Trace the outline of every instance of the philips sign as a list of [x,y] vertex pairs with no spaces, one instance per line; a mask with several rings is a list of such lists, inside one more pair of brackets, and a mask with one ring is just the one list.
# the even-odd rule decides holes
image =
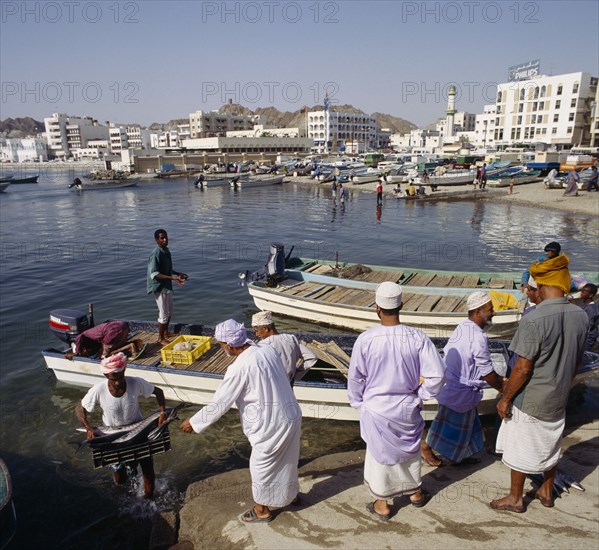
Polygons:
[[510,67],[508,73],[508,81],[518,81],[533,78],[540,75],[540,60],[533,60],[533,61],[515,66]]

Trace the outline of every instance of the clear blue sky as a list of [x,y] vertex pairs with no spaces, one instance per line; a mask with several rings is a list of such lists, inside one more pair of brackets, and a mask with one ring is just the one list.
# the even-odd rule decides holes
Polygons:
[[230,98],[251,108],[274,106],[281,110],[294,110],[322,102],[327,82],[332,101],[351,104],[369,113],[377,111],[398,116],[424,126],[444,114],[447,87],[454,82],[459,90],[457,109],[481,113],[483,105],[494,101],[494,83],[507,81],[508,67],[539,58],[543,75],[584,71],[599,75],[599,1],[476,1],[465,2],[371,1],[172,1],[1,1],[0,74],[2,89],[0,118],[31,116],[39,120],[55,112],[92,116],[101,121],[150,123],[185,117],[196,109],[216,109]]

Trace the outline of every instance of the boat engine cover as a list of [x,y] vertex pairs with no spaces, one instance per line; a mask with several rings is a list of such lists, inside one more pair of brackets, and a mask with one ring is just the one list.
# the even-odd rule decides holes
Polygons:
[[284,244],[275,242],[270,244],[269,257],[266,265],[267,275],[267,286],[275,286],[285,277],[285,259]]
[[77,336],[92,326],[89,315],[85,312],[79,310],[67,309],[58,309],[50,311],[49,325],[50,331],[62,341],[68,344],[70,344],[76,341]]

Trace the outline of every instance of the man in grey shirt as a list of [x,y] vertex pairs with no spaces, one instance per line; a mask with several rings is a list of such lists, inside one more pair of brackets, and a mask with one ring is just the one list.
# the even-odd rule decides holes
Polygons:
[[556,470],[560,455],[562,435],[565,423],[565,410],[572,381],[580,365],[583,353],[588,324],[588,319],[584,311],[569,303],[565,297],[570,281],[566,258],[565,267],[563,261],[553,269],[546,265],[538,272],[531,265],[531,274],[537,283],[541,301],[534,311],[523,317],[509,349],[518,355],[518,359],[504,388],[503,395],[497,406],[498,412],[503,421],[497,439],[497,451],[503,453],[503,461],[511,470],[511,489],[508,496],[490,502],[492,509],[523,513],[527,509],[523,502],[523,488],[527,474],[544,474],[544,482],[536,491],[532,491],[528,496],[539,500],[544,507],[553,507],[552,489]]

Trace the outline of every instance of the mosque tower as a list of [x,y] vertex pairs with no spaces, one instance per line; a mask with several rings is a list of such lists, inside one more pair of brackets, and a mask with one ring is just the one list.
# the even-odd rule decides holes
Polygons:
[[454,85],[451,85],[448,92],[448,103],[446,111],[447,119],[446,117],[445,134],[446,137],[452,137],[454,134],[454,116],[457,111],[455,108],[455,103],[456,89]]

